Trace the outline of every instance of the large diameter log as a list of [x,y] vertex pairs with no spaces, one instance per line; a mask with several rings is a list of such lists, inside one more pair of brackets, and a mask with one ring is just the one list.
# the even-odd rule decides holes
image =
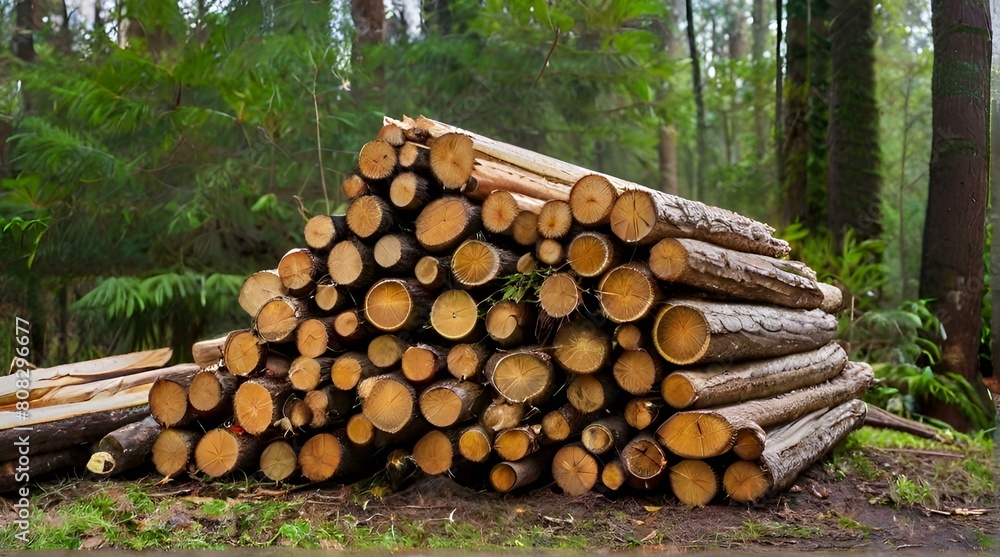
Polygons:
[[[30,373],[29,400],[37,399],[53,388],[121,377],[150,370],[162,368],[172,357],[172,348],[157,349],[62,365],[46,368],[32,369]],[[19,401],[18,392],[24,390],[25,376],[21,373],[13,373],[0,378],[0,406],[9,406]]]
[[461,380],[472,380],[479,377],[487,360],[491,353],[483,346],[479,344],[472,344],[464,343],[455,345],[448,351],[447,358],[447,368],[450,374],[454,377]]
[[299,299],[290,297],[273,298],[264,304],[253,319],[253,331],[261,340],[271,343],[284,343],[292,340],[296,329],[303,320],[312,317],[308,305]]
[[607,224],[610,218],[611,212],[618,197],[618,192],[614,185],[605,177],[598,174],[590,174],[579,178],[573,185],[570,192],[569,203],[574,220],[583,226],[592,227]]
[[259,466],[261,470],[268,479],[277,482],[283,482],[294,474],[298,467],[297,460],[297,453],[289,442],[282,440],[275,440],[268,444],[262,452],[259,461]]
[[237,376],[247,376],[264,368],[268,352],[267,344],[259,339],[249,330],[240,330],[229,333],[225,342],[223,350],[223,364],[230,373]]
[[618,262],[619,257],[618,250],[614,241],[606,235],[595,231],[587,231],[574,236],[569,243],[566,256],[567,262],[576,274],[583,277],[596,277],[601,275]]
[[519,404],[537,405],[548,399],[554,387],[555,378],[550,356],[541,350],[534,348],[523,348],[517,350],[496,353],[488,360],[484,371],[487,380],[499,394],[512,403]]
[[568,317],[582,304],[582,293],[576,279],[569,273],[557,272],[546,277],[539,288],[538,295],[540,307],[549,315],[556,318]]
[[295,296],[305,296],[315,289],[316,279],[326,273],[325,262],[311,250],[306,248],[295,248],[286,253],[280,260],[277,269],[280,279],[290,295]]
[[339,430],[329,433],[319,433],[309,438],[302,446],[298,454],[298,465],[303,476],[312,481],[324,481],[337,477],[357,472],[370,465],[368,461],[370,456],[365,450],[354,446],[348,442],[344,430]]
[[653,486],[659,484],[667,470],[668,461],[666,452],[662,445],[649,433],[640,433],[628,442],[622,450],[621,460],[628,474],[637,480],[643,485]]
[[324,251],[330,249],[336,242],[345,238],[347,232],[346,215],[315,215],[306,224],[304,228],[304,238],[307,246],[318,251]]
[[[491,191],[495,189],[514,191],[540,199],[571,199],[571,186],[586,176],[597,174],[608,180],[619,194],[608,217],[613,231],[617,228],[627,242],[654,242],[666,236],[691,237],[743,251],[779,256],[787,254],[790,249],[786,242],[771,237],[772,229],[766,225],[728,211],[645,188],[637,184],[591,171],[532,151],[504,143],[426,118],[397,120],[385,118],[405,130],[420,128],[431,137],[439,137],[448,133],[461,133],[472,139],[477,171],[472,172],[481,189]],[[489,174],[499,174],[507,176],[493,181]],[[499,172],[486,172],[496,167]],[[629,196],[630,191],[639,195]]]
[[641,350],[625,350],[620,353],[614,362],[612,370],[615,381],[624,391],[637,396],[644,395],[654,390],[656,386],[661,384],[664,373],[664,368],[660,359],[647,351]]
[[[32,453],[30,460],[30,476],[33,481],[57,470],[79,465],[87,461],[87,452],[81,448],[71,448],[38,454]],[[25,485],[23,464],[17,459],[0,462],[0,494],[12,492]]]
[[465,188],[472,175],[474,160],[473,143],[472,139],[465,135],[457,133],[446,133],[436,138],[430,145],[430,168],[434,175],[446,190],[461,190]]
[[736,364],[715,364],[699,368],[678,370],[670,374],[661,384],[661,395],[669,405],[677,409],[702,408],[766,397],[824,382],[838,375],[847,363],[848,359],[846,352],[834,341],[815,350],[769,359]]
[[653,340],[658,352],[668,361],[678,365],[759,359],[779,356],[816,349],[830,342],[836,334],[837,322],[835,317],[820,310],[800,310],[748,304],[732,304],[695,300],[675,300],[666,303],[654,320]]
[[567,494],[573,496],[581,495],[591,490],[597,482],[599,476],[600,466],[596,458],[592,455],[580,444],[569,444],[559,449],[553,457],[551,470],[552,476],[558,486]]
[[516,302],[508,300],[496,303],[488,310],[485,319],[486,332],[501,346],[508,347],[525,344],[526,336],[531,336],[536,316],[533,305],[526,302]]
[[247,470],[256,465],[262,448],[260,440],[253,435],[241,433],[225,428],[218,428],[207,432],[199,441],[194,452],[196,467],[202,472],[211,477],[219,477],[232,473],[237,470]]
[[799,474],[820,460],[852,431],[864,423],[866,404],[859,400],[852,400],[828,409],[821,409],[803,417],[788,425],[768,432],[768,443],[759,462],[747,461],[738,461],[727,468],[723,480],[727,492],[732,499],[742,503],[756,501],[771,492],[783,491],[792,485]]
[[389,177],[397,165],[397,148],[382,139],[377,139],[365,144],[359,153],[358,170],[362,177],[372,180],[381,180]]
[[447,428],[473,418],[486,400],[481,396],[483,391],[482,386],[476,383],[451,379],[444,379],[431,385],[420,394],[418,402],[421,413],[430,424],[440,428]]
[[362,412],[372,423],[377,428],[388,433],[397,433],[415,418],[417,413],[417,392],[401,373],[390,373],[367,378],[358,385],[358,395],[361,401]]
[[444,348],[421,343],[406,346],[400,362],[401,371],[406,378],[415,383],[425,383],[431,380],[441,371],[445,369],[446,365],[448,352]]
[[357,238],[348,238],[335,244],[331,249],[327,258],[328,273],[335,284],[350,288],[364,288],[368,286],[374,281],[376,274],[376,266],[373,249],[364,244]]
[[291,385],[284,381],[276,380],[265,376],[250,379],[242,383],[233,398],[234,413],[238,424],[248,433],[255,435],[263,433],[273,426],[284,417],[283,412],[284,403],[291,393]]
[[824,303],[824,293],[811,270],[802,263],[732,250],[697,240],[678,238],[665,238],[651,248],[649,259],[650,269],[657,278],[667,282],[684,285],[735,299],[761,302],[802,309],[816,309]]
[[143,464],[153,445],[162,431],[162,427],[151,415],[143,420],[129,424],[110,432],[99,441],[87,464],[87,469],[93,473],[100,475],[116,475]]
[[441,337],[451,341],[460,342],[470,338],[476,330],[479,323],[478,307],[474,298],[467,292],[463,290],[445,290],[434,300],[430,313],[430,323],[432,327]]
[[424,324],[428,316],[431,305],[431,295],[414,279],[386,278],[378,281],[369,290],[364,299],[364,310],[367,323],[381,331],[394,332],[402,330],[411,331]]
[[359,238],[366,240],[377,238],[388,232],[395,222],[392,209],[388,202],[378,195],[363,195],[351,201],[346,212],[346,220],[348,228]]
[[640,262],[632,262],[612,268],[601,277],[597,290],[598,299],[603,313],[616,324],[640,320],[648,315],[661,296],[657,282],[646,265]]
[[151,448],[151,459],[158,473],[166,477],[173,477],[185,471],[193,460],[195,448],[200,438],[200,432],[177,429],[163,429]]
[[238,297],[238,302],[247,314],[253,317],[267,301],[273,298],[287,296],[288,292],[281,279],[277,270],[264,270],[254,273],[243,282]]
[[723,454],[732,448],[738,430],[752,424],[765,428],[789,422],[813,411],[860,397],[868,388],[875,375],[867,364],[850,362],[839,375],[826,382],[773,397],[753,400],[737,404],[708,409],[678,412],[657,429],[657,439],[674,453],[684,458],[707,458]]
[[671,490],[680,502],[691,507],[703,508],[714,499],[721,490],[721,477],[708,462],[701,460],[684,459],[669,469],[669,475]]
[[773,229],[766,225],[730,211],[643,188],[628,190],[620,194],[613,207],[610,216],[611,230],[617,237],[627,243],[651,244],[668,237],[691,238],[713,243],[734,250],[778,257],[786,255],[791,251],[788,243],[772,236]]
[[476,239],[465,240],[454,252],[451,261],[451,271],[453,276],[458,283],[467,287],[479,287],[494,283],[499,279],[515,272],[517,261],[519,256],[510,251]]
[[561,326],[556,333],[553,344],[553,356],[559,366],[571,373],[578,374],[588,374],[596,372],[604,367],[608,363],[611,352],[611,340],[610,336],[590,320],[580,317]]
[[481,209],[463,197],[455,196],[447,196],[431,202],[420,211],[415,223],[415,232],[417,240],[428,252],[439,254],[452,251],[462,242],[478,232],[481,225]]

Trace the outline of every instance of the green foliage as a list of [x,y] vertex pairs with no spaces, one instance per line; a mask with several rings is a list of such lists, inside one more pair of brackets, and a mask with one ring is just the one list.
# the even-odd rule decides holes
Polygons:
[[926,407],[934,401],[948,405],[955,405],[964,415],[968,417],[976,429],[990,429],[994,426],[992,416],[987,415],[981,406],[977,403],[978,395],[970,383],[963,377],[955,373],[935,373],[929,366],[919,367],[910,364],[876,365],[876,384],[865,396],[866,400],[897,414],[930,422],[939,427],[947,427],[947,425],[922,415]]

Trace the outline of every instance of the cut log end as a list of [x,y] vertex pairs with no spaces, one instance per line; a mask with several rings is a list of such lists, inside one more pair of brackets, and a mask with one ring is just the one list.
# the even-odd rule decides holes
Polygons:
[[469,293],[461,290],[448,290],[439,295],[434,302],[430,312],[430,323],[434,330],[444,338],[453,341],[460,341],[471,335],[479,321],[477,304]]
[[735,501],[742,503],[756,502],[770,491],[772,484],[771,478],[761,467],[758,462],[740,460],[729,466],[724,473],[723,484],[728,495]]
[[234,398],[234,407],[236,420],[244,430],[252,434],[258,434],[262,433],[272,426],[275,413],[275,401],[271,392],[262,384],[255,382],[245,382],[239,387]]
[[297,470],[297,454],[291,445],[285,441],[279,440],[270,443],[264,450],[261,455],[259,463],[260,468],[266,477],[276,482],[280,482],[289,478]]
[[297,299],[288,297],[270,299],[260,310],[254,318],[254,325],[257,335],[264,341],[276,343],[282,343],[291,340],[300,322],[305,316],[303,304]]
[[592,322],[586,319],[577,319],[561,326],[555,336],[553,346],[553,355],[559,365],[571,373],[580,374],[586,374],[593,373],[601,369],[608,361],[611,351],[611,339],[607,334]]
[[430,202],[420,213],[415,222],[415,232],[418,242],[431,253],[445,253],[453,250],[462,242],[477,232],[481,223],[481,212],[479,206],[473,205],[465,197],[447,196]]
[[[400,375],[386,375],[373,377],[365,380],[359,387],[359,395],[362,399],[362,410],[376,428],[389,433],[396,433],[403,429],[413,418],[415,409],[417,403],[414,388]],[[370,390],[364,383],[371,383]]]
[[627,243],[636,243],[647,237],[657,222],[657,214],[656,207],[650,195],[639,190],[628,190],[620,195],[615,202],[609,216],[610,225],[613,233],[620,239]]
[[477,425],[464,430],[460,436],[458,442],[459,453],[465,458],[472,462],[480,463],[485,461],[492,452],[492,444],[493,436],[487,429],[482,426]]
[[665,238],[651,248],[649,258],[649,266],[652,273],[658,278],[665,281],[673,281],[683,274],[688,268],[688,253],[683,243],[673,238]]
[[622,461],[630,475],[640,480],[652,480],[659,477],[666,469],[668,463],[666,454],[662,446],[647,434],[641,434],[626,445],[622,452]]
[[397,153],[396,148],[386,141],[378,139],[367,143],[363,146],[359,154],[358,171],[363,177],[374,180],[381,180],[389,177],[393,172],[397,164]]
[[465,135],[454,133],[447,133],[437,138],[430,147],[430,163],[431,169],[435,176],[446,189],[460,190],[465,187],[472,175],[475,154],[472,139]]
[[613,365],[613,375],[617,384],[626,392],[638,396],[648,394],[660,382],[662,374],[662,368],[657,358],[642,350],[626,350],[621,353]]
[[704,507],[714,499],[718,493],[719,487],[719,480],[717,475],[710,465],[704,461],[696,460],[683,460],[670,469],[670,482],[672,491],[680,502],[691,507]]
[[622,323],[635,321],[647,316],[659,297],[659,290],[655,280],[649,272],[645,265],[637,263],[630,263],[613,268],[602,276],[598,286],[598,298],[604,313],[614,322]]
[[549,200],[542,207],[538,214],[537,221],[538,234],[543,238],[552,239],[558,239],[567,235],[572,227],[573,218],[569,203],[559,200]]
[[456,280],[461,284],[468,287],[482,286],[515,270],[516,258],[513,254],[482,241],[476,240],[467,240],[460,245],[453,254],[451,264],[451,271]]
[[301,447],[298,457],[298,464],[303,476],[312,481],[324,481],[333,477],[340,465],[343,448],[336,436],[330,433],[320,433],[308,439]]
[[486,377],[498,393],[512,403],[536,404],[544,400],[550,393],[554,380],[553,368],[547,357],[540,353],[528,350],[514,352],[499,353],[490,358],[486,366]]
[[558,486],[567,494],[573,496],[578,496],[588,492],[595,486],[599,475],[599,464],[596,458],[589,453],[583,446],[573,444],[565,446],[557,451],[552,461],[552,476]]
[[391,183],[389,193],[389,200],[394,206],[404,210],[415,210],[421,208],[430,199],[431,195],[428,184],[426,179],[412,172],[403,172],[396,176]]
[[174,429],[165,429],[161,433],[154,444],[152,450],[152,460],[158,473],[166,477],[172,477],[185,471],[193,455],[198,437],[194,432]]
[[195,449],[195,461],[199,470],[212,477],[219,477],[230,473],[237,469],[239,465],[247,462],[248,456],[253,456],[250,446],[257,441],[249,436],[240,436],[227,429],[219,428],[207,432],[198,443]]
[[661,384],[661,394],[665,402],[672,407],[677,409],[681,409],[689,407],[695,402],[696,398],[695,390],[688,377],[682,374],[669,374]]
[[532,246],[539,240],[538,225],[538,214],[523,209],[516,217],[510,231],[511,235],[517,244],[524,246]]
[[361,175],[351,172],[345,176],[341,183],[341,189],[346,199],[354,199],[369,192],[369,187],[367,183]]
[[195,411],[203,413],[213,412],[220,408],[228,399],[231,394],[236,382],[230,377],[231,384],[223,384],[223,381],[217,373],[210,370],[202,370],[194,376],[189,387],[188,402]]
[[413,457],[419,468],[427,474],[432,475],[442,474],[450,469],[454,460],[454,450],[451,441],[447,435],[440,431],[435,430],[427,433],[416,442],[413,449]]
[[380,279],[368,292],[365,297],[364,306],[365,315],[369,324],[382,331],[393,332],[412,329],[419,324],[419,320],[426,315],[427,307],[424,305],[426,294],[419,285],[404,279]]
[[360,381],[365,378],[374,374],[376,370],[375,366],[365,355],[358,352],[349,352],[338,357],[332,362],[330,374],[333,385],[337,388],[345,391],[355,388]]
[[462,380],[470,380],[479,376],[489,355],[487,351],[483,346],[476,344],[457,344],[448,351],[446,363],[449,373],[456,378]]
[[555,273],[546,277],[538,291],[539,304],[546,313],[556,318],[566,317],[573,313],[580,305],[582,296],[579,288],[574,278],[566,273]]
[[487,231],[498,234],[504,234],[510,231],[521,209],[516,199],[512,193],[502,190],[495,190],[489,194],[482,204],[482,216],[483,226]]
[[615,256],[615,249],[612,240],[605,235],[595,232],[584,232],[574,237],[569,244],[567,254],[567,261],[572,269],[579,275],[585,277],[596,277],[604,273],[613,263]]
[[708,321],[702,313],[695,309],[685,306],[666,306],[659,311],[654,322],[653,341],[658,351],[667,361],[679,365],[687,365],[697,362],[705,353],[708,349],[711,337],[711,332]]
[[237,376],[245,376],[261,369],[266,361],[267,347],[262,343],[248,330],[230,332],[224,345],[223,352],[224,363],[229,372]]
[[591,174],[580,178],[573,186],[570,193],[569,202],[574,220],[584,226],[595,226],[607,223],[611,214],[612,209],[619,193],[605,176]]
[[692,413],[688,412],[682,412],[674,415],[663,424],[657,431],[657,439],[672,452],[683,458],[702,459],[722,454],[731,448],[736,433],[726,420],[714,414],[705,412]]
[[335,244],[328,255],[327,261],[329,276],[336,284],[349,287],[363,287],[368,285],[374,277],[375,267],[374,257],[372,249],[364,245],[357,238],[351,238]]
[[387,232],[394,222],[392,211],[388,203],[378,195],[363,195],[353,200],[347,208],[346,217],[347,226],[359,238],[366,239],[378,237]]
[[188,389],[177,381],[161,378],[155,381],[149,391],[150,414],[164,427],[171,427],[181,424],[188,412]]
[[422,256],[416,263],[414,269],[414,276],[420,284],[429,290],[436,290],[442,287],[447,279],[448,272],[442,261],[433,256]]

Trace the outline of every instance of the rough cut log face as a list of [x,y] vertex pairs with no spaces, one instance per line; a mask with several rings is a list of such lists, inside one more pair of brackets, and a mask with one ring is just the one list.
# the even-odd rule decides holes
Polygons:
[[358,237],[364,239],[373,239],[385,234],[394,225],[394,217],[389,203],[377,195],[363,195],[352,200],[347,209],[346,216],[348,228]]
[[189,387],[188,400],[192,408],[201,415],[216,415],[231,410],[231,399],[237,387],[237,382],[235,376],[223,370],[204,369],[198,372],[193,378]]
[[567,403],[553,411],[548,412],[543,418],[541,423],[543,432],[546,438],[552,441],[563,441],[569,438],[570,436],[580,432],[587,422],[592,417],[580,411],[570,404]]
[[366,355],[360,352],[347,352],[334,360],[331,366],[330,374],[333,385],[339,389],[346,391],[355,388],[361,380],[376,374],[378,368],[370,361]]
[[559,200],[550,200],[544,204],[538,214],[537,221],[538,234],[543,238],[552,239],[557,239],[562,238],[568,234],[573,223],[573,218],[569,203]]
[[448,275],[448,271],[445,262],[446,258],[439,259],[433,256],[423,256],[417,262],[414,268],[414,277],[428,290],[435,291],[441,288],[447,279]]
[[195,461],[198,469],[211,477],[218,477],[226,475],[236,470],[247,468],[257,462],[261,448],[259,439],[252,435],[240,435],[228,429],[221,428],[208,431],[200,440],[195,449]]
[[419,405],[421,413],[428,422],[437,427],[446,428],[470,419],[474,417],[474,412],[481,398],[482,386],[476,383],[447,379],[435,383],[422,392],[419,398]]
[[519,460],[538,450],[540,443],[541,426],[536,424],[506,429],[497,433],[494,442],[494,449],[500,458],[510,461]]
[[456,378],[462,380],[472,380],[477,378],[480,374],[490,353],[482,345],[476,344],[456,344],[449,351],[447,357],[447,367],[449,372]]
[[358,385],[358,394],[362,402],[362,410],[376,428],[389,433],[396,433],[403,429],[415,416],[417,404],[417,398],[415,390],[401,374],[395,373],[367,378]]
[[381,180],[389,177],[393,172],[397,163],[397,149],[384,140],[374,140],[364,145],[359,154],[358,171],[365,178],[375,180]]
[[373,256],[378,266],[393,273],[407,273],[412,272],[418,260],[423,254],[415,239],[407,235],[401,234],[385,234],[376,243],[373,250]]
[[582,301],[582,294],[576,281],[570,274],[561,272],[552,274],[545,278],[538,292],[540,307],[549,315],[556,318],[568,317],[577,309]]
[[261,470],[265,476],[273,481],[279,482],[284,481],[290,477],[297,469],[297,455],[293,447],[288,442],[281,440],[270,442],[262,452],[259,463]]
[[659,412],[663,405],[663,401],[656,397],[636,397],[627,402],[624,409],[623,414],[627,422],[634,428],[638,430],[643,430],[656,422],[659,416]]
[[407,346],[401,360],[401,369],[404,376],[411,381],[418,383],[430,381],[442,370],[446,367],[447,357],[447,351],[441,347],[419,343],[415,345]]
[[648,331],[651,327],[645,323],[641,326],[635,323],[624,323],[616,327],[614,334],[615,340],[620,348],[624,350],[637,350],[651,348],[651,346],[647,346],[648,336]]
[[282,416],[282,410],[284,403],[291,391],[291,387],[287,382],[274,380],[267,377],[261,377],[242,382],[234,397],[235,417],[240,426],[248,433],[255,435],[263,433],[275,424]]
[[430,166],[434,175],[446,189],[459,190],[464,189],[472,175],[474,160],[473,143],[470,137],[461,134],[449,133],[435,139],[430,148]]
[[502,462],[497,464],[490,470],[489,477],[491,486],[498,492],[507,493],[532,484],[541,477],[545,469],[545,463],[539,458],[530,457],[516,462]]
[[413,457],[421,470],[430,475],[442,474],[450,469],[455,459],[454,449],[452,440],[444,432],[434,430],[427,433],[415,443],[413,451]]
[[188,396],[188,382],[181,382],[163,378],[158,378],[149,390],[150,410],[151,415],[160,423],[166,427],[175,427],[190,419]]
[[271,299],[262,307],[253,320],[255,334],[263,341],[274,343],[283,343],[292,339],[295,331],[301,321],[310,317],[308,306],[297,298],[284,297]]
[[304,238],[307,245],[314,250],[323,251],[330,249],[334,243],[342,239],[345,235],[347,230],[346,223],[346,217],[343,215],[316,215],[307,222],[304,228]]
[[333,334],[334,330],[334,317],[326,318],[312,318],[304,320],[300,323],[295,333],[296,347],[301,355],[312,358],[320,357],[332,348],[336,350],[338,346]]
[[485,462],[492,453],[492,447],[494,436],[493,432],[480,424],[475,424],[463,430],[459,437],[458,444],[459,453],[465,458],[471,462],[480,463]]
[[645,264],[634,262],[615,267],[605,273],[598,284],[598,298],[603,312],[608,318],[617,323],[637,321],[647,316],[656,302],[660,299],[660,292],[656,281]]
[[706,461],[688,459],[678,463],[671,468],[669,475],[672,493],[684,504],[694,507],[704,507],[714,499],[720,490],[720,477]]
[[592,227],[608,223],[615,202],[618,196],[618,192],[608,179],[600,175],[592,174],[581,177],[573,186],[570,192],[569,203],[574,220],[583,226]]
[[765,360],[761,360],[739,364],[715,364],[700,368],[679,370],[672,373],[661,383],[661,394],[666,402],[676,409],[707,407],[738,402],[752,398],[761,398],[820,383],[830,379],[840,373],[848,361],[847,353],[834,341],[818,349]]
[[604,234],[592,231],[588,231],[576,235],[569,243],[567,253],[567,261],[572,269],[581,277],[597,277],[607,271],[618,260],[618,254],[614,242]]
[[612,401],[617,389],[612,379],[599,374],[575,375],[567,388],[567,397],[570,403],[579,410],[585,413],[593,413],[608,407]]
[[585,448],[595,455],[602,455],[614,449],[621,449],[628,440],[631,433],[630,428],[624,418],[615,414],[595,421],[587,425],[583,430],[581,436],[581,441]]
[[487,362],[485,372],[487,379],[497,392],[511,403],[537,405],[549,397],[554,386],[554,371],[548,354],[535,349],[525,348],[513,351],[494,354]]
[[421,211],[416,220],[416,237],[419,243],[429,252],[439,254],[450,252],[462,242],[470,237],[478,231],[481,224],[481,211],[479,206],[473,204],[463,197],[453,196],[447,196],[431,202]]
[[365,326],[362,313],[355,309],[350,309],[342,312],[337,315],[334,320],[334,330],[340,340],[347,342],[359,340],[366,338],[371,335],[369,329]]
[[538,227],[538,215],[532,211],[523,210],[515,218],[514,223],[511,229],[510,233],[515,242],[523,246],[532,246],[539,240]]
[[346,199],[354,199],[369,192],[369,187],[364,178],[355,172],[350,172],[345,177],[341,183],[341,189]]
[[377,329],[388,332],[404,330],[411,331],[423,323],[427,318],[430,306],[429,301],[430,295],[415,279],[403,279],[392,278],[379,280],[371,287],[365,297],[364,309],[367,322]]
[[581,374],[595,373],[607,364],[611,351],[611,337],[599,327],[589,320],[584,318],[578,318],[558,328],[553,343],[553,356],[558,364],[570,373]]
[[485,320],[487,332],[499,345],[507,347],[524,344],[528,341],[532,340],[529,327],[533,328],[535,322],[536,314],[532,305],[525,302],[502,301],[493,305],[487,312]]
[[470,336],[475,330],[479,322],[478,309],[476,302],[468,292],[461,290],[447,290],[439,295],[435,300],[430,311],[430,322],[434,330],[444,338],[453,341],[461,341]]
[[273,298],[288,295],[288,291],[282,282],[277,270],[262,270],[253,274],[245,280],[240,290],[238,300],[240,305],[249,316],[254,316],[267,301]]
[[555,239],[542,239],[536,246],[535,252],[537,257],[537,261],[549,266],[556,267],[562,264],[565,259],[565,251],[561,242]]
[[481,424],[492,432],[497,432],[517,426],[524,418],[527,412],[527,408],[525,404],[515,404],[509,403],[503,396],[499,396],[481,413]]
[[142,420],[128,424],[105,435],[97,444],[86,467],[91,472],[101,475],[120,474],[143,463],[155,442],[164,429],[152,416],[148,416]]
[[333,433],[321,433],[311,437],[303,444],[298,456],[298,464],[304,477],[312,481],[324,481],[332,478],[340,466],[343,452],[343,448],[339,439]]
[[429,170],[430,164],[428,147],[419,143],[415,143],[411,141],[408,141],[399,148],[398,159],[398,163],[401,168],[417,171],[425,171]]
[[300,356],[291,362],[288,378],[289,382],[293,389],[300,391],[309,391],[317,388],[325,376],[329,376],[329,372],[333,359],[329,358],[318,359],[306,356]]
[[508,234],[513,226],[515,219],[522,209],[519,205],[517,200],[512,193],[501,190],[495,190],[487,196],[482,205],[482,219],[484,228],[488,231],[497,234]]
[[500,278],[513,273],[516,269],[517,256],[509,251],[479,240],[471,239],[462,243],[454,252],[451,262],[451,272],[457,282],[467,287],[483,286],[494,282]]
[[424,206],[433,197],[428,181],[423,177],[412,172],[402,172],[395,177],[390,184],[389,197],[390,202],[397,208],[407,211],[417,210]]
[[644,395],[650,392],[661,383],[664,371],[659,359],[644,350],[626,350],[619,355],[613,366],[613,375],[617,384],[627,393],[638,396]]
[[648,433],[641,433],[627,443],[622,452],[622,462],[631,476],[641,480],[652,480],[658,477],[666,471],[668,462],[665,449]]
[[385,334],[377,337],[371,340],[368,346],[368,359],[377,367],[385,369],[394,367],[401,362],[403,356],[409,346],[406,342],[396,335],[390,334]]
[[317,283],[316,290],[313,297],[313,301],[322,312],[331,313],[340,309],[345,306],[349,299],[341,289],[337,285],[333,284],[331,279],[328,276],[320,279]]
[[376,429],[372,423],[362,412],[351,416],[348,420],[345,429],[348,439],[357,446],[367,446],[372,444],[374,440]]
[[295,296],[303,296],[312,292],[315,287],[315,279],[325,273],[324,262],[310,250],[305,248],[295,248],[286,253],[278,263],[278,273],[283,285],[287,288],[288,292]]
[[394,147],[399,148],[406,142],[406,137],[403,129],[397,125],[392,123],[388,123],[383,125],[378,134],[377,139],[382,140]]
[[375,279],[375,263],[373,250],[356,238],[349,238],[335,244],[328,255],[327,264],[330,277],[337,285],[353,288],[362,288],[367,286]]
[[563,447],[556,452],[552,462],[552,476],[558,486],[569,495],[576,496],[584,494],[591,490],[598,480],[599,470],[599,464],[596,458],[592,455],[582,446],[578,444],[571,444]]
[[835,317],[820,310],[799,310],[747,304],[731,304],[693,300],[667,301],[655,318],[653,339],[657,349],[666,360],[679,365],[768,358],[816,349],[830,342],[836,334],[837,322]]
[[223,361],[225,366],[234,376],[246,376],[263,368],[265,364],[267,355],[267,345],[263,343],[249,330],[232,331],[227,338],[223,350]]
[[151,450],[153,463],[158,473],[167,477],[172,477],[186,470],[194,454],[195,447],[200,435],[192,431],[167,428],[163,430],[158,437]]
[[601,475],[600,480],[603,486],[609,490],[616,491],[626,484],[629,477],[627,470],[619,459],[613,459],[606,463],[604,467],[601,471]]

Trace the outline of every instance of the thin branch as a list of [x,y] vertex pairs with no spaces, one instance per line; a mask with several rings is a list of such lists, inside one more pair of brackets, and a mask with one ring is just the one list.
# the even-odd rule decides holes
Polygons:
[[537,76],[536,77],[532,85],[537,85],[544,73],[547,67],[556,47],[557,47],[561,31],[558,27],[555,30],[555,35],[551,46]]

